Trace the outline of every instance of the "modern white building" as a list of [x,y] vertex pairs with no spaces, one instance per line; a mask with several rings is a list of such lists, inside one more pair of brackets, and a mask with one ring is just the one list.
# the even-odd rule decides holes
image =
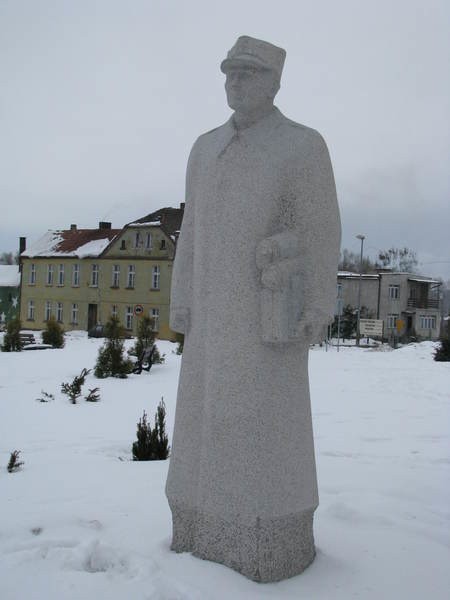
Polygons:
[[[439,303],[439,292],[440,282],[429,277],[401,272],[380,271],[379,273],[361,274],[361,317],[379,319],[384,321],[384,337],[388,337],[395,332],[401,337],[423,339],[435,339],[439,337],[441,317]],[[339,304],[344,307],[349,305],[357,310],[360,279],[360,274],[340,271],[337,280]]]

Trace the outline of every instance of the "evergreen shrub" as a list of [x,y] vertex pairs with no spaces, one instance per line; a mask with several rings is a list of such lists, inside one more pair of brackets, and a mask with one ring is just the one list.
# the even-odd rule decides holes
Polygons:
[[[130,355],[135,356],[139,358],[147,347],[152,347],[155,343],[154,321],[155,320],[147,316],[145,316],[140,318],[137,329],[137,335],[136,342],[129,352]],[[161,364],[165,362],[165,355],[161,355],[157,347],[155,348],[152,359],[152,364]]]
[[434,361],[446,362],[450,361],[450,339],[441,339],[440,344],[435,351],[434,356]]
[[175,352],[177,355],[181,355],[183,354],[184,346],[184,334],[180,333],[177,333],[176,336],[177,346]]
[[157,408],[155,416],[155,425],[153,429],[148,421],[145,410],[142,417],[137,424],[137,441],[133,443],[132,447],[133,461],[164,460],[168,458],[170,449],[166,432],[166,426],[165,421],[166,411],[163,397]]
[[450,320],[449,320],[446,327],[447,331],[442,334],[440,338],[440,342],[438,347],[436,349],[434,355],[434,360],[441,362],[450,362]]
[[61,383],[61,392],[67,395],[73,404],[76,404],[77,400],[81,394],[81,389],[85,382],[86,378],[90,371],[84,368],[79,375],[75,377],[71,383]]
[[95,387],[97,388],[89,389],[89,394],[85,396],[85,400],[89,402],[96,402],[100,401],[99,387]]
[[6,352],[17,351],[21,351],[23,347],[23,344],[20,338],[21,322],[19,318],[14,318],[8,322],[6,331],[3,343],[2,350]]
[[111,317],[105,325],[105,330],[106,340],[103,346],[99,350],[97,360],[94,371],[94,375],[98,378],[114,377],[125,378],[132,372],[133,366],[132,362],[124,356],[123,330],[117,317]]
[[20,451],[16,450],[11,453],[9,461],[7,466],[7,470],[10,474],[17,471],[23,466],[24,462],[19,460]]
[[63,329],[53,316],[49,318],[46,324],[46,328],[42,334],[42,340],[44,344],[50,345],[54,348],[63,348],[65,343],[64,334]]

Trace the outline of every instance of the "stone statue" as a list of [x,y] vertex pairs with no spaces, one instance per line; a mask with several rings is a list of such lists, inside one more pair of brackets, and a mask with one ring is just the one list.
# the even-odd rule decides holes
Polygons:
[[194,145],[188,163],[185,213],[174,263],[171,298],[171,328],[185,334],[172,452],[166,490],[173,518],[172,549],[224,564],[259,582],[275,581],[301,573],[314,559],[313,516],[318,500],[307,367],[309,344],[320,340],[333,313],[340,237],[340,225],[333,174],[327,149],[322,137],[314,130],[286,119],[272,103],[279,87],[286,51],[269,43],[245,36],[239,38],[221,65],[228,102],[234,113],[225,124],[201,136]]

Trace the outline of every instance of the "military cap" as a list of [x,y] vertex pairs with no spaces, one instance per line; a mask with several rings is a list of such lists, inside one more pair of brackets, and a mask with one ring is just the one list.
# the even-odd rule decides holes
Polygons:
[[273,70],[280,79],[286,55],[285,50],[265,41],[246,36],[241,36],[227,54],[227,58],[221,63],[221,69],[225,74],[229,69],[248,66],[252,66],[256,68]]

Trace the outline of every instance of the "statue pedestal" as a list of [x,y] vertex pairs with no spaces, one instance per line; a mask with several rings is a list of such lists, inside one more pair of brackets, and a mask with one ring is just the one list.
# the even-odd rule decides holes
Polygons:
[[214,515],[203,514],[199,511],[172,504],[173,530],[172,550],[176,552],[191,552],[199,558],[220,563],[231,568],[257,582],[274,582],[300,574],[314,561],[315,551],[313,532],[313,509],[286,516],[269,519],[256,518],[253,524],[243,524],[236,520],[229,522]]

